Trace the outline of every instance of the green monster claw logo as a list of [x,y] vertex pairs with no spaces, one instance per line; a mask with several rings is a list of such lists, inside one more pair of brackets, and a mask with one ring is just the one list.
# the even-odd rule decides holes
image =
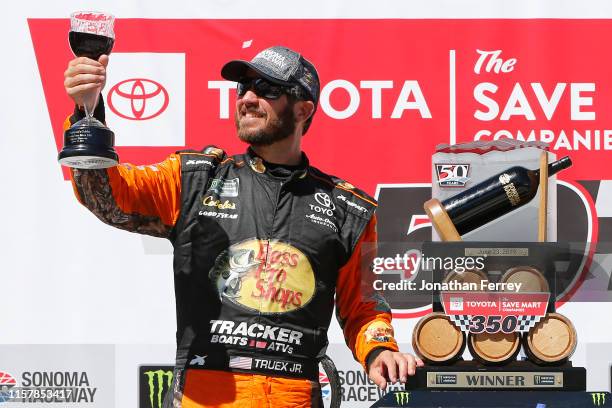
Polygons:
[[[152,408],[162,408],[164,389],[164,376],[167,379],[166,384],[167,388],[166,391],[170,389],[172,384],[173,376],[173,371],[157,370],[155,371],[148,371],[144,372],[148,379],[150,406]],[[155,404],[155,400],[157,400],[157,404]],[[157,390],[157,393],[154,392]]]
[[401,406],[408,404],[409,402],[410,397],[410,393],[408,392],[395,392],[396,403]]
[[594,407],[595,406],[601,406],[605,405],[606,401],[606,393],[600,392],[602,393],[591,393],[591,395]]

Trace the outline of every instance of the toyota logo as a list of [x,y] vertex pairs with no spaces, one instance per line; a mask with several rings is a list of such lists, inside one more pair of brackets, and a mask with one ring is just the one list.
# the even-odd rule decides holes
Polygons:
[[146,120],[154,118],[158,116],[165,111],[169,103],[169,96],[167,90],[159,83],[152,80],[141,78],[132,78],[120,82],[111,88],[108,94],[108,103],[109,107],[113,113],[122,118],[130,120]]
[[335,210],[335,206],[331,199],[329,195],[325,193],[317,193],[315,194],[315,198],[316,202],[322,206],[323,206],[332,210]]

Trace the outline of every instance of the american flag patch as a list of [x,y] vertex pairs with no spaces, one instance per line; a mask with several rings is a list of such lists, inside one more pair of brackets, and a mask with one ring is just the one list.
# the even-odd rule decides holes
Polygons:
[[238,356],[234,357],[230,357],[229,363],[229,367],[232,368],[244,369],[249,370],[252,368],[252,360],[254,360],[250,357],[245,357]]

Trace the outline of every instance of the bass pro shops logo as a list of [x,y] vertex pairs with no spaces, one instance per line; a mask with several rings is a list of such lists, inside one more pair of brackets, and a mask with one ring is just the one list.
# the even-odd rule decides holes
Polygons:
[[596,393],[591,393],[591,394],[593,405],[597,407],[606,405],[606,394],[608,393],[602,392],[598,392]]
[[286,313],[300,308],[307,304],[314,295],[315,287],[314,273],[311,265],[306,256],[296,248],[288,244],[277,241],[251,239],[233,245],[219,255],[209,273],[210,279],[215,283],[221,301],[229,301],[255,311],[266,313]]
[[403,392],[396,392],[394,393],[395,397],[395,401],[398,406],[404,406],[408,404],[410,400],[410,394],[409,392],[405,392],[401,391]]
[[167,365],[163,366],[139,366],[139,408],[162,408],[164,399],[167,392],[171,390],[173,378],[173,366]]

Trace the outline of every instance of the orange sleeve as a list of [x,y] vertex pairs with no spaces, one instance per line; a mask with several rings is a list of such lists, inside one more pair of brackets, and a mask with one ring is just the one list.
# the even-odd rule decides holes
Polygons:
[[398,347],[394,337],[393,329],[391,325],[391,312],[389,306],[381,295],[372,288],[372,274],[369,269],[373,259],[376,255],[376,216],[374,215],[366,227],[359,240],[351,257],[345,266],[340,270],[336,288],[336,304],[338,319],[343,330],[346,342],[358,362],[365,368],[368,354],[376,348],[383,348],[398,351]]
[[[145,166],[134,166],[130,164],[122,164],[106,169],[71,169],[70,174],[73,187],[77,199],[101,220],[112,226],[134,232],[161,237],[168,237],[179,216],[181,188],[181,162],[179,154],[171,154],[164,162]],[[64,131],[80,118],[78,110],[75,106],[75,112],[63,122]],[[96,112],[96,117],[103,122],[104,111],[102,99],[100,99]]]
[[180,156],[173,154],[161,163],[144,166],[135,166],[128,164],[123,164],[103,170],[93,170],[71,169],[71,177],[75,193],[79,201],[105,223],[126,230],[161,237],[167,237],[178,218],[180,210],[180,194],[181,190],[180,175]]

